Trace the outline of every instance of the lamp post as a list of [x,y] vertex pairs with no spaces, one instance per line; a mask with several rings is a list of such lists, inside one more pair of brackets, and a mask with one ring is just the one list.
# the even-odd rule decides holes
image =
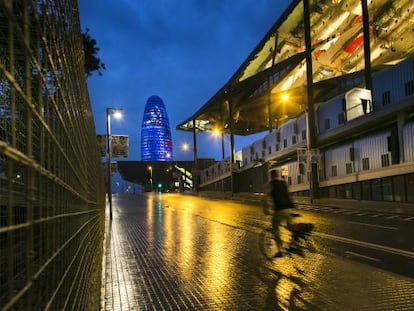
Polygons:
[[111,114],[115,117],[113,118],[120,119],[122,116],[122,109],[116,108],[106,108],[106,125],[107,133],[106,138],[107,136],[107,153],[106,151],[107,159],[107,187],[109,207],[110,218],[112,221],[112,182],[111,161],[111,145],[112,141],[111,136]]
[[[192,150],[194,154],[194,161],[193,172],[190,172],[191,176],[192,186],[192,190],[195,191],[196,191],[195,177],[196,176],[197,166],[197,158],[196,149],[191,147],[190,147],[189,143],[185,142],[181,145],[181,150],[185,152]],[[184,169],[184,183],[188,183],[187,180],[187,171],[185,167]]]
[[149,166],[148,169],[150,172],[150,189],[152,193],[153,191],[153,170],[152,166]]

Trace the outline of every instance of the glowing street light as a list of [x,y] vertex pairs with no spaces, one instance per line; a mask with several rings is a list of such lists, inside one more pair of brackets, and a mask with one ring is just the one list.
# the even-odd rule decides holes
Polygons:
[[122,118],[122,109],[116,108],[106,108],[106,119],[107,131],[106,135],[107,139],[107,153],[106,151],[107,159],[107,188],[109,205],[110,219],[112,219],[112,183],[111,160],[111,145],[112,141],[111,132],[111,114],[115,119],[119,119]]
[[283,93],[281,99],[283,100],[281,101],[287,102],[289,98],[289,95],[287,93]]
[[217,137],[221,136],[221,140],[222,154],[222,160],[226,159],[225,158],[224,141],[224,131],[219,128],[214,128],[212,131],[213,136]]
[[181,149],[185,152],[189,151],[190,149],[190,147],[188,143],[183,143],[181,147]]

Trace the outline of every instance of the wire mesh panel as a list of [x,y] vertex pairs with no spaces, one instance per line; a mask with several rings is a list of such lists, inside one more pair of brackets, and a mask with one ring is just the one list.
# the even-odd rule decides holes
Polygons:
[[18,0],[0,0],[0,310],[71,310],[99,309],[104,206],[103,178],[96,140],[95,129],[85,80],[83,48],[78,15],[77,1],[65,0]]

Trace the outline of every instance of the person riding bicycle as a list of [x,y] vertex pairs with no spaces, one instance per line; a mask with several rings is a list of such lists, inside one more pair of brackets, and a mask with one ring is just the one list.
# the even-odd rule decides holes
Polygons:
[[291,213],[291,209],[294,208],[294,204],[291,198],[286,182],[280,178],[280,173],[276,170],[271,170],[270,173],[270,180],[267,186],[267,195],[271,198],[273,205],[274,212],[273,215],[272,224],[274,232],[274,236],[278,249],[278,253],[274,256],[282,256],[283,252],[282,247],[282,241],[280,233],[280,226],[284,224],[289,227],[292,219]]

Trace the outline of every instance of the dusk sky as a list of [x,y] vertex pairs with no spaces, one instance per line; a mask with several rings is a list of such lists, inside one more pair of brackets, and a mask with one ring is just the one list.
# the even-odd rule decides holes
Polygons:
[[[172,132],[174,160],[189,160],[193,158],[192,152],[181,152],[181,145],[185,142],[192,144],[192,133],[174,130],[177,125],[192,115],[214,95],[228,80],[257,45],[291,1],[284,0],[106,0],[79,0],[79,8],[82,32],[89,27],[91,36],[95,39],[100,50],[98,55],[106,66],[102,76],[95,74],[87,80],[97,133],[102,135],[106,133],[105,112],[106,107],[121,107],[125,114],[123,122],[112,120],[112,134],[129,134],[130,146],[129,161],[140,161],[140,134],[143,111],[147,99],[153,94],[161,97],[167,109]],[[197,135],[198,157],[221,159],[221,141],[208,134]],[[258,138],[257,134],[253,137],[235,137],[236,151]]]

